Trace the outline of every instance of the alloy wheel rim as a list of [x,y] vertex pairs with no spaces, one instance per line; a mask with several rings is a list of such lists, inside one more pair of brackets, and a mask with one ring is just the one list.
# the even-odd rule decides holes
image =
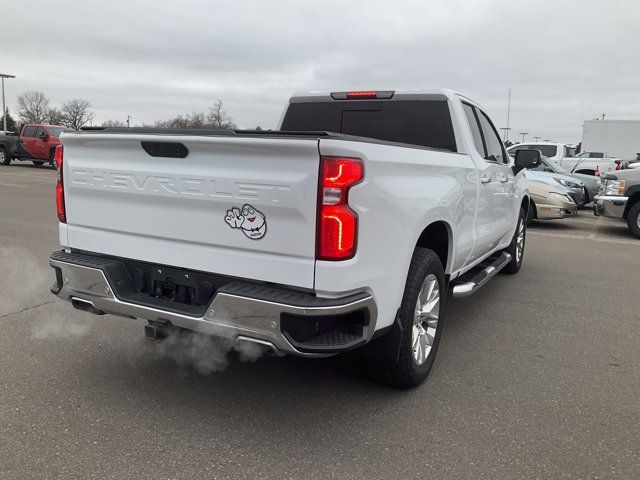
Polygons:
[[516,247],[515,251],[516,257],[516,262],[519,263],[522,257],[523,251],[524,249],[525,231],[524,223],[521,218],[518,226],[518,230],[516,242]]
[[440,301],[440,292],[437,277],[433,274],[428,274],[421,287],[416,304],[412,332],[412,350],[414,362],[419,366],[425,363],[434,344],[435,337],[439,321]]

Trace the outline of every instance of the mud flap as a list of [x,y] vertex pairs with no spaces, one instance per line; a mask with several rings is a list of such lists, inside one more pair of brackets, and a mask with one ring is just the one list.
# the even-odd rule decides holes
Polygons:
[[401,346],[403,329],[399,319],[399,315],[396,313],[395,321],[391,326],[378,336],[374,336],[372,340],[360,350],[362,356],[378,360],[382,360],[395,362],[398,361]]

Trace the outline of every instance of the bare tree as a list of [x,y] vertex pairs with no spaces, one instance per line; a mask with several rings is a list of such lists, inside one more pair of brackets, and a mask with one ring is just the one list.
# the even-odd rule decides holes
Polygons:
[[218,129],[232,129],[237,128],[231,116],[224,109],[223,102],[219,99],[213,106],[209,108],[209,112],[207,115],[207,126]]
[[48,120],[49,112],[49,101],[45,95],[40,91],[31,90],[21,93],[17,98],[19,111],[18,112],[20,119],[22,123],[43,123]]
[[46,122],[53,125],[60,125],[64,123],[64,115],[62,111],[54,107],[48,109],[47,115]]
[[222,101],[218,101],[210,108],[208,113],[195,112],[185,115],[180,114],[167,120],[161,120],[154,122],[153,126],[157,128],[190,129],[201,129],[205,128],[222,129],[232,129],[236,128],[232,118],[224,109]]
[[200,112],[194,112],[185,116],[179,114],[175,117],[167,120],[155,122],[155,126],[159,128],[188,129],[201,129],[206,127],[205,114]]
[[103,122],[101,126],[104,127],[125,127],[127,126],[125,122],[120,120],[107,120]]
[[76,130],[78,130],[93,120],[95,113],[88,110],[91,106],[90,102],[84,99],[77,98],[68,101],[63,104],[62,109],[63,123],[67,126]]

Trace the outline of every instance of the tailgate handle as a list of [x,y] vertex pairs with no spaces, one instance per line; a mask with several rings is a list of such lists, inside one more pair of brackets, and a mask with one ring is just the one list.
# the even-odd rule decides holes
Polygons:
[[176,142],[156,142],[142,141],[141,144],[142,148],[152,157],[181,158],[186,158],[189,152],[187,148],[182,143]]

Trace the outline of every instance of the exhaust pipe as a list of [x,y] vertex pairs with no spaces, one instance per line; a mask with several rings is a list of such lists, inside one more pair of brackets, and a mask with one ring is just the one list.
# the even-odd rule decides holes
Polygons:
[[252,343],[262,345],[268,349],[274,354],[279,357],[285,356],[286,354],[277,349],[275,345],[269,341],[257,339],[251,337],[243,336],[242,335],[237,337],[236,342],[237,344],[248,343]]
[[96,309],[94,305],[91,301],[74,297],[71,299],[71,303],[74,308],[78,310],[99,315],[104,315],[104,312]]

